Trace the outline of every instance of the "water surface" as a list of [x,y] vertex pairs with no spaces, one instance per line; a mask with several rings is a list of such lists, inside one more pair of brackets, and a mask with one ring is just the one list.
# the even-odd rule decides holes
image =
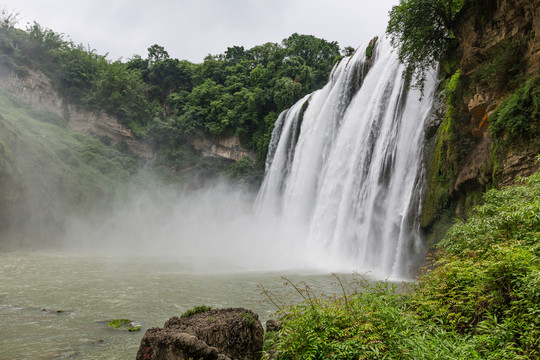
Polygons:
[[[261,292],[260,286],[271,291],[286,302],[296,302],[300,299],[293,289],[283,286],[284,281],[281,276],[285,275],[295,282],[305,281],[318,291],[328,293],[341,291],[329,274],[302,271],[254,272],[219,263],[205,262],[203,266],[197,261],[158,257],[135,257],[68,253],[64,252],[0,252],[0,359],[134,359],[145,330],[152,327],[161,327],[168,318],[179,315],[197,305],[204,304],[215,308],[232,307],[245,307],[258,313],[263,323],[277,310]],[[131,333],[106,328],[106,321],[116,318],[129,318],[142,326],[141,332]]]

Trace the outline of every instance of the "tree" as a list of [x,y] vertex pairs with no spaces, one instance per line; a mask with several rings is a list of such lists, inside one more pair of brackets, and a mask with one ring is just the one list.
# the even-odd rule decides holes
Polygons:
[[276,64],[280,63],[283,59],[285,55],[284,49],[278,44],[269,42],[262,45],[256,46],[246,51],[256,64],[259,64],[266,68],[275,68]]
[[274,92],[274,101],[278,107],[279,110],[281,111],[292,105],[295,101],[299,100],[303,93],[301,84],[292,80],[288,77],[282,77],[276,81]]
[[234,46],[232,47],[228,47],[226,51],[225,52],[225,59],[229,64],[230,65],[234,65],[238,63],[240,61],[246,56],[246,52],[243,46]]
[[167,51],[166,51],[164,47],[156,44],[155,44],[148,48],[148,60],[151,64],[168,59],[169,55]]
[[147,85],[142,80],[138,69],[129,69],[126,64],[116,61],[102,67],[96,77],[97,80],[92,83],[92,90],[85,95],[85,99],[88,105],[103,109],[112,114],[118,117],[121,122],[125,124],[136,119],[144,123],[148,106],[146,96]]
[[342,55],[346,57],[348,56],[352,56],[354,54],[355,50],[355,48],[350,46],[346,46],[348,47],[343,48],[341,52]]
[[285,52],[290,58],[297,57],[301,58],[305,61],[305,65],[312,69],[312,78],[310,90],[314,90],[324,86],[328,79],[327,77],[329,72],[340,55],[340,49],[337,42],[329,42],[323,39],[319,39],[312,35],[302,35],[295,33],[288,38],[283,40],[283,44],[285,48]]
[[8,10],[8,9],[3,6],[1,7],[0,8],[0,30],[3,31],[14,29],[15,27],[18,23],[20,14],[17,12]]
[[392,45],[398,48],[399,59],[406,67],[404,76],[414,81],[413,85],[422,90],[426,77],[427,72],[437,63],[441,60],[448,50],[456,46],[456,39],[452,32],[453,25],[456,15],[463,6],[464,0],[400,0],[400,4],[393,7],[390,13],[390,18],[386,32],[390,37]]

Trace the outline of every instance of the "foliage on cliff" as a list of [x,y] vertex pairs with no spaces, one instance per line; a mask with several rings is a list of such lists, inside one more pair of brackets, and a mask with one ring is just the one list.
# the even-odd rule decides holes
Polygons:
[[427,185],[429,190],[426,194],[426,198],[423,206],[422,217],[422,225],[427,226],[433,222],[448,206],[450,199],[450,190],[455,180],[457,170],[456,166],[457,160],[457,154],[456,147],[459,140],[457,138],[457,117],[460,109],[455,106],[459,103],[456,101],[461,95],[462,87],[460,83],[460,73],[458,70],[446,83],[444,92],[447,109],[443,120],[437,131],[436,139],[430,167],[427,176]]
[[392,43],[398,50],[399,59],[406,67],[405,76],[414,80],[415,85],[422,88],[428,71],[436,64],[447,55],[448,51],[456,48],[457,42],[452,32],[452,26],[456,15],[463,6],[464,0],[400,0],[399,5],[394,6],[390,12],[390,18],[387,28],[387,33],[390,37]]
[[24,67],[40,69],[52,78],[56,88],[69,100],[94,109],[103,109],[116,116],[139,136],[154,144],[169,166],[175,166],[174,162],[186,139],[195,135],[208,134],[215,136],[237,134],[244,145],[256,151],[259,160],[264,160],[273,125],[278,113],[290,106],[302,96],[324,85],[334,63],[340,56],[338,44],[308,35],[293,34],[280,44],[268,43],[248,49],[240,46],[229,47],[224,54],[208,55],[201,64],[171,58],[165,49],[157,44],[150,47],[146,58],[136,55],[126,61],[110,61],[93,50],[65,39],[63,35],[34,23],[24,31],[15,28],[16,18],[6,18],[4,13],[4,26],[0,27],[0,63],[24,75]]
[[282,308],[280,312],[283,324],[282,330],[268,337],[267,356],[274,352],[275,359],[305,358],[306,353],[315,359],[356,359],[360,358],[381,359],[530,359],[540,357],[540,207],[540,171],[518,185],[487,192],[484,197],[484,205],[477,207],[468,221],[456,223],[440,243],[424,275],[407,291],[396,291],[395,287],[388,284],[368,285],[365,281],[345,283],[343,296],[330,298],[318,296],[308,287],[296,286],[305,296],[305,301],[299,305]]
[[536,77],[528,80],[525,84],[503,100],[495,112],[490,118],[490,134],[493,140],[493,144],[491,150],[494,162],[494,177],[501,168],[501,160],[508,149],[530,144],[540,150],[540,77]]

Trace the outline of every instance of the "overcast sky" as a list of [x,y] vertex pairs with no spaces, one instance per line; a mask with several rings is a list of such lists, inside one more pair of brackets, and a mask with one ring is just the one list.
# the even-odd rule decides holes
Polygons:
[[19,13],[19,27],[24,28],[35,21],[44,27],[66,35],[76,43],[88,45],[102,55],[108,53],[109,60],[128,59],[137,54],[145,58],[147,54],[147,48],[153,44],[163,45],[171,57],[200,63],[206,55],[223,53],[228,46],[238,45],[247,48],[269,42],[279,42],[293,33],[309,34],[339,43],[340,47],[351,46],[356,47],[375,36],[384,32],[390,9],[400,0],[192,0],[0,0],[0,6]]

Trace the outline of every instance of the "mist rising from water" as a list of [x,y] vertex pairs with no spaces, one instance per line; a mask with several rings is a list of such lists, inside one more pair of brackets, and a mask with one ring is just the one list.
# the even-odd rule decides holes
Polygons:
[[168,186],[157,185],[151,190],[132,189],[129,197],[115,201],[112,206],[66,220],[64,246],[66,250],[78,252],[91,252],[106,255],[120,255],[161,258],[168,261],[179,261],[192,264],[200,270],[217,271],[259,271],[316,268],[303,247],[302,230],[296,226],[284,227],[277,217],[255,215],[253,209],[254,194],[245,188],[220,182],[202,189],[194,190],[183,190]]

